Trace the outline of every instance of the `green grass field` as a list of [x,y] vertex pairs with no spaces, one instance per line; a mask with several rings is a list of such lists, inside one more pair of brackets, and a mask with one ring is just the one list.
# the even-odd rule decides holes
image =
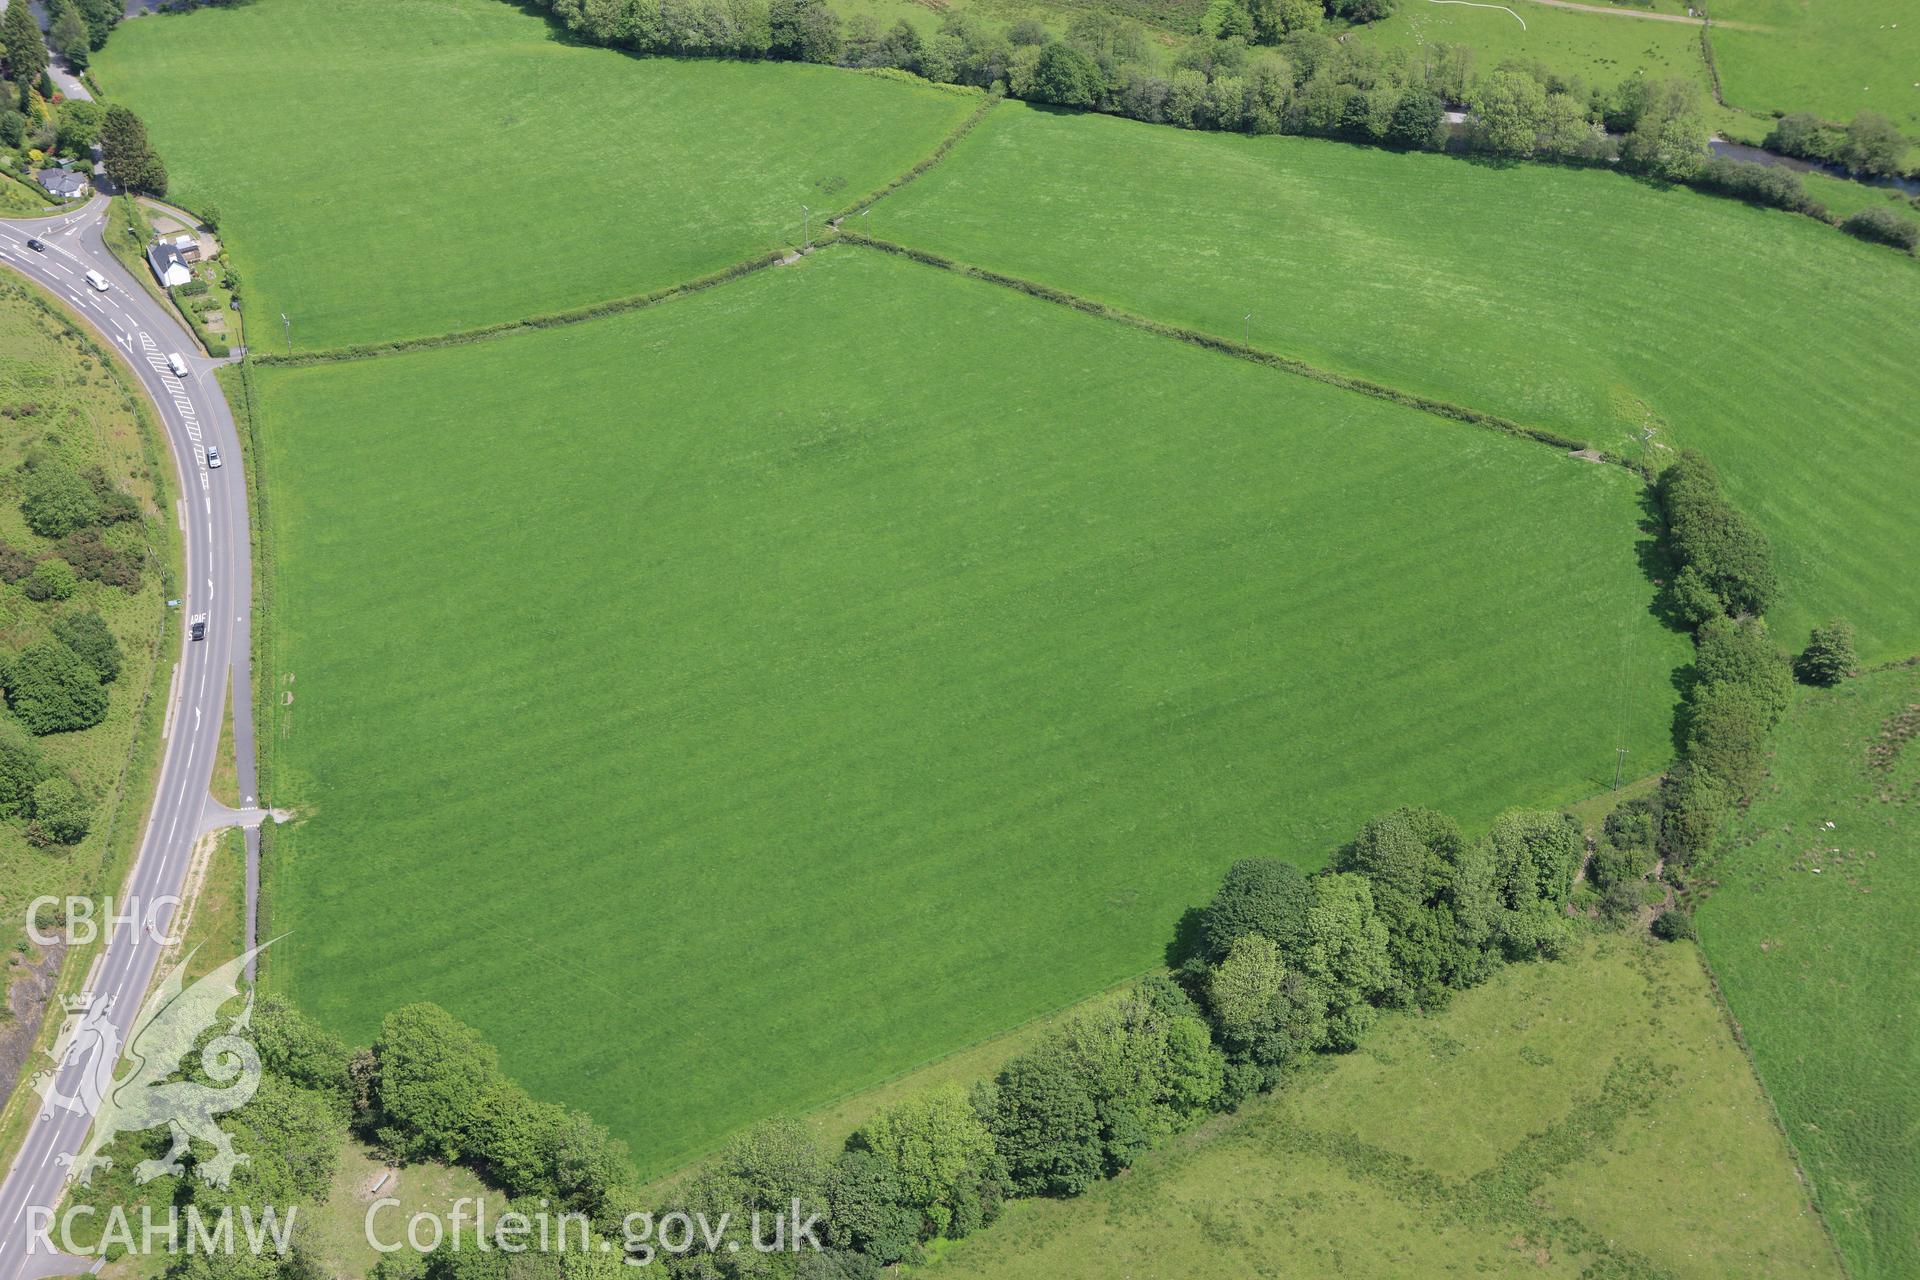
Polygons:
[[1920,1274],[1920,1028],[1913,994],[1920,981],[1913,922],[1920,899],[1920,745],[1920,669],[1909,666],[1866,677],[1804,700],[1778,733],[1771,785],[1724,841],[1710,872],[1720,882],[1697,915],[1706,950],[1858,1280],[1888,1280]]
[[1212,354],[869,251],[840,248],[694,297],[587,325],[405,357],[260,373],[276,544],[280,717],[276,801],[303,811],[274,882],[277,983],[343,1033],[364,1038],[395,1003],[431,997],[486,1030],[536,1095],[583,1105],[633,1143],[644,1171],[658,1172],[756,1116],[820,1104],[1154,965],[1179,916],[1236,856],[1275,851],[1316,864],[1367,815],[1401,801],[1439,805],[1473,825],[1511,804],[1568,800],[1605,787],[1619,744],[1647,768],[1663,759],[1683,638],[1657,627],[1636,558],[1639,489],[1625,472]]
[[707,273],[756,252],[801,242],[804,204],[834,210],[914,164],[974,107],[975,99],[816,66],[633,58],[615,51],[563,46],[543,19],[499,0],[273,0],[257,5],[126,23],[96,61],[96,77],[113,97],[137,104],[170,168],[173,195],[190,207],[216,203],[265,346],[280,350],[279,314],[291,316],[293,345],[304,350],[477,327],[631,295]]
[[1311,140],[1189,133],[1121,120],[1064,115],[1004,103],[939,166],[873,210],[872,233],[1079,292],[1154,317],[1252,341],[1307,360],[1626,449],[1640,426],[1658,424],[1662,442],[1704,447],[1725,473],[1731,493],[1776,539],[1786,589],[1773,621],[1788,639],[1835,612],[1851,616],[1869,655],[1901,656],[1920,646],[1920,576],[1887,549],[1920,541],[1920,455],[1911,438],[1920,371],[1911,354],[1920,262],[1801,218],[1682,191],[1660,191],[1610,173],[1529,166],[1502,168]]
[[1015,1280],[1177,1275],[1193,1280],[1365,1276],[1590,1276],[1838,1278],[1840,1266],[1802,1189],[1766,1104],[1714,1003],[1696,951],[1610,937],[1589,945],[1570,963],[1511,967],[1434,1018],[1392,1017],[1352,1056],[1325,1060],[1281,1091],[1143,1158],[1125,1177],[1098,1185],[1079,1201],[1019,1201],[994,1228],[963,1241],[917,1275]]
[[1711,10],[1717,20],[1731,20],[1762,29],[1746,30],[1717,26],[1711,35],[1724,93],[1728,103],[1761,112],[1809,111],[1843,122],[1862,109],[1880,112],[1901,125],[1910,136],[1920,136],[1920,17],[1909,0],[1715,0]]
[[1831,217],[1842,218],[1869,207],[1882,207],[1911,221],[1920,222],[1920,211],[1916,211],[1909,198],[1896,189],[1877,187],[1816,172],[1801,175],[1804,188],[1809,196],[1824,203]]
[[1511,14],[1497,9],[1412,2],[1399,4],[1391,18],[1355,27],[1351,39],[1389,49],[1408,49],[1418,60],[1437,44],[1466,44],[1474,48],[1474,68],[1483,75],[1509,60],[1544,65],[1560,76],[1577,77],[1590,86],[1611,87],[1636,72],[1647,76],[1685,78],[1699,84],[1703,101],[1710,106],[1709,79],[1697,29],[1691,25],[1565,10],[1527,2],[1509,6],[1524,18],[1525,28]]

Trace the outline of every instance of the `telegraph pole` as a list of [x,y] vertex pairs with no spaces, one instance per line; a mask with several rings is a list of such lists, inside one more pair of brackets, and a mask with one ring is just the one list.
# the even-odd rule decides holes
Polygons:
[[811,248],[810,235],[810,207],[803,203],[803,251]]
[[284,311],[281,315],[287,348],[288,355],[291,356],[293,349],[291,339],[290,319]]
[[1616,748],[1616,770],[1612,789],[1617,791],[1620,784],[1624,757],[1629,753],[1627,748]]

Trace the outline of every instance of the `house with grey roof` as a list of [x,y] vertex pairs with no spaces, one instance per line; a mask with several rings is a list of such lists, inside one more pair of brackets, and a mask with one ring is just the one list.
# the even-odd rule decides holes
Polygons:
[[76,171],[58,168],[50,168],[37,171],[36,180],[40,186],[56,197],[64,199],[80,198],[90,194],[91,184],[89,175]]
[[148,247],[147,256],[151,269],[163,287],[172,288],[189,283],[193,278],[192,270],[173,241],[158,238]]

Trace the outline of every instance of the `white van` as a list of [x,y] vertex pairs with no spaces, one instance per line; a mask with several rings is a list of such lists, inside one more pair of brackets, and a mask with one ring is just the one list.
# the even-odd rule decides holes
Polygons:
[[96,270],[88,270],[85,275],[86,282],[95,290],[101,292],[108,292],[111,286],[108,280]]
[[189,367],[180,354],[176,353],[169,353],[166,357],[167,363],[173,374],[179,378],[186,378],[189,373]]

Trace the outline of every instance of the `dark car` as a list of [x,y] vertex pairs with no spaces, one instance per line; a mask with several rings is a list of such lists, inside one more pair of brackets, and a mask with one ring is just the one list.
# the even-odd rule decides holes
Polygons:
[[207,617],[203,614],[193,616],[190,622],[190,638],[194,641],[203,641],[206,635],[207,625]]
[[30,238],[27,242],[27,247],[36,252],[46,252],[46,246],[44,242],[37,238]]

